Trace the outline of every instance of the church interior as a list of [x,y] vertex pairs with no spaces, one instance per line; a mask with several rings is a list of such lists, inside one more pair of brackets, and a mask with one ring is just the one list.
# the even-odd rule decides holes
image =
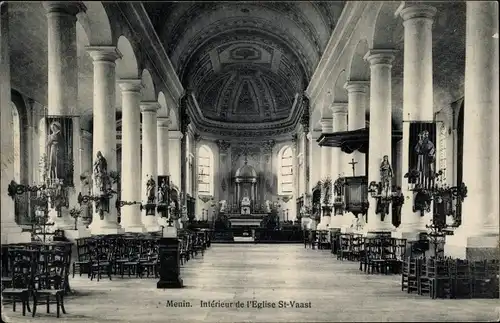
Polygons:
[[422,1],[184,2],[4,1],[0,3],[1,207],[2,322],[173,322],[496,321],[500,318],[499,293],[499,82],[498,3],[494,1]]

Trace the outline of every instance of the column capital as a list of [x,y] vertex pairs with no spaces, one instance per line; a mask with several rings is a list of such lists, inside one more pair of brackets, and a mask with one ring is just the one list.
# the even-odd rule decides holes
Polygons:
[[116,60],[122,57],[122,55],[115,46],[88,46],[87,45],[86,50],[95,62],[99,61],[110,62],[114,63]]
[[370,83],[369,81],[347,81],[344,85],[344,89],[345,89],[350,93],[354,92],[367,93]]
[[331,110],[334,115],[337,114],[347,113],[348,111],[348,103],[346,102],[333,102],[331,106],[330,107]]
[[157,127],[160,128],[166,128],[168,129],[171,124],[171,120],[167,117],[158,117],[157,120]]
[[322,130],[322,133],[332,133],[333,131],[333,119],[331,118],[322,118],[320,121],[321,126]]
[[371,66],[376,65],[381,65],[379,64],[392,66],[392,62],[394,61],[395,55],[398,51],[397,50],[389,49],[370,49],[363,58],[369,62]]
[[422,18],[426,19],[433,20],[433,19],[437,12],[437,10],[435,7],[423,4],[412,4],[405,7],[400,11],[400,15],[404,21],[409,21],[407,20],[418,18]]
[[140,79],[121,79],[117,81],[117,82],[122,92],[140,92],[143,87],[142,80]]
[[158,102],[154,101],[142,101],[141,100],[140,105],[141,112],[156,112],[160,109],[160,105]]
[[174,131],[170,130],[169,133],[169,139],[175,139],[179,140],[183,138],[183,135],[181,131],[175,130]]
[[63,13],[76,16],[79,12],[86,12],[87,8],[81,1],[43,1],[42,4],[48,14],[51,13]]

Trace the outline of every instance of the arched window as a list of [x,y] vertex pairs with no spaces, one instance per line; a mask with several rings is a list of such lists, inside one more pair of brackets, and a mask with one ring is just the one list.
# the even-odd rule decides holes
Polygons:
[[210,148],[204,145],[198,148],[198,194],[203,195],[213,195],[213,164],[214,166],[213,158],[213,154]]
[[293,182],[294,178],[293,169],[293,152],[291,147],[287,146],[282,149],[282,150],[279,156],[280,164],[279,175],[280,181],[279,179],[280,187],[280,194],[289,194],[293,193]]
[[12,124],[12,128],[13,132],[12,132],[14,147],[14,179],[17,183],[21,182],[21,128],[20,116],[17,108],[15,104],[11,101]]

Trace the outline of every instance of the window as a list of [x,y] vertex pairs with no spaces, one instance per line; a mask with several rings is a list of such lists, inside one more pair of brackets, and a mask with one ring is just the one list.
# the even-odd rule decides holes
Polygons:
[[201,146],[198,151],[198,194],[203,195],[213,195],[213,156],[212,152],[210,148],[206,146]]
[[293,181],[294,177],[293,170],[293,150],[287,146],[282,149],[280,156],[280,167],[279,171],[280,181],[280,194],[288,194],[293,193]]
[[16,105],[11,101],[12,125],[12,129],[14,152],[14,179],[17,183],[21,183],[21,138],[20,117]]

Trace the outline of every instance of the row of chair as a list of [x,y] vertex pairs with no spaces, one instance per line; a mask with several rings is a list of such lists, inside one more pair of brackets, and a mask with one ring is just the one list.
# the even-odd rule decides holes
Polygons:
[[[2,248],[2,296],[6,302],[11,302],[13,306],[13,311],[16,311],[16,304],[19,300],[22,305],[22,315],[25,316],[27,310],[35,316],[39,301],[44,300],[46,307],[47,313],[50,313],[50,304],[57,303],[56,313],[58,318],[61,312],[66,313],[64,305],[64,297],[69,290],[69,282],[68,275],[71,259],[71,244],[62,242],[40,243],[33,242],[28,244],[13,245]],[[33,309],[30,308],[29,303],[32,298],[33,302]]]
[[415,292],[421,295],[428,295],[431,299],[442,298],[499,298],[499,274],[500,266],[498,260],[484,261],[470,261],[458,259],[444,258],[419,258],[409,257],[403,264],[401,288],[409,293]]

